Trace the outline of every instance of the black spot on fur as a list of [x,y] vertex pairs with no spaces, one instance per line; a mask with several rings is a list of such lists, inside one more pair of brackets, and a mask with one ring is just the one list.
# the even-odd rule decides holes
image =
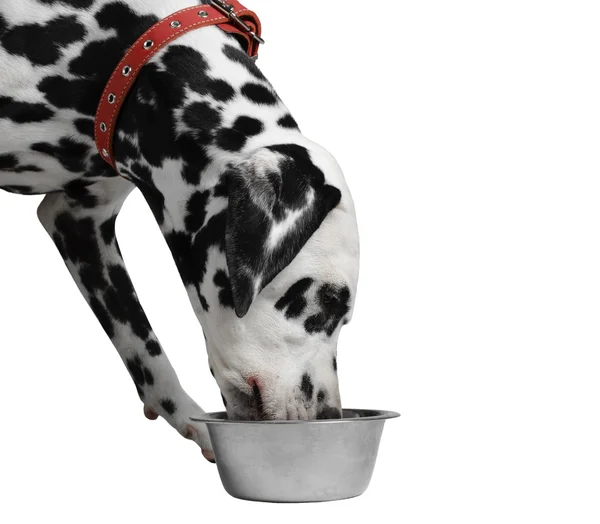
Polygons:
[[7,52],[11,54],[25,57],[35,65],[47,66],[56,63],[61,56],[63,48],[72,43],[82,40],[86,34],[85,26],[78,22],[76,16],[60,16],[44,24],[28,24],[16,26],[4,32],[0,40]]
[[101,236],[106,245],[110,245],[115,239],[115,228],[117,215],[114,216],[105,221],[100,227]]
[[94,139],[94,120],[85,118],[79,118],[74,121],[74,124],[78,132],[87,136]]
[[29,186],[19,185],[5,185],[0,188],[1,189],[10,193],[18,194],[23,195],[32,195],[40,193],[35,189]]
[[286,318],[291,319],[297,318],[302,315],[307,305],[307,300],[303,297],[299,297],[290,304],[286,312]]
[[45,95],[46,98],[50,103],[59,108],[72,108],[82,113],[93,116],[100,97],[100,93],[96,96],[90,94],[88,81],[81,79],[69,79],[59,76],[53,76],[42,79],[38,85],[38,90]]
[[62,4],[68,5],[75,8],[82,9],[86,9],[92,6],[95,0],[38,0],[40,3],[49,5]]
[[225,44],[223,48],[223,52],[227,58],[245,67],[248,72],[256,78],[260,80],[266,80],[266,78],[257,66],[255,62],[250,58],[246,52],[229,44]]
[[18,164],[18,159],[15,155],[11,154],[0,154],[0,170],[11,170],[15,168]]
[[206,149],[199,141],[189,134],[179,136],[176,143],[179,153],[184,161],[184,167],[182,173],[182,177],[188,184],[196,186],[199,184],[201,176],[203,172],[209,164],[210,160]]
[[219,298],[220,304],[224,307],[233,308],[234,306],[230,282],[228,276],[224,270],[219,270],[215,273],[214,280],[214,284],[219,288],[221,288],[219,292]]
[[323,314],[319,313],[310,317],[306,320],[304,325],[306,330],[309,334],[313,334],[322,332],[325,330],[327,319]]
[[237,152],[243,149],[247,142],[247,137],[233,129],[226,128],[219,131],[217,137],[217,143],[218,147],[226,151]]
[[327,336],[332,336],[342,319],[349,311],[350,291],[347,286],[338,287],[331,284],[325,284],[318,290],[318,303],[322,311],[308,318],[305,323],[305,328],[307,332],[312,333],[326,332]]
[[112,317],[116,320],[123,324],[128,324],[128,312],[124,305],[121,301],[119,294],[116,289],[110,288],[105,291],[103,298],[107,309]]
[[228,83],[224,80],[220,79],[210,79],[207,84],[206,89],[215,100],[221,102],[227,102],[231,100],[235,97],[235,91],[233,87]]
[[164,222],[165,204],[165,199],[163,194],[152,184],[139,184],[138,187],[148,204],[159,225],[162,226]]
[[208,250],[212,247],[216,247],[222,252],[226,251],[224,245],[225,237],[226,212],[222,211],[209,219],[206,225],[195,238],[194,247],[194,257],[202,277],[206,271],[206,266],[208,259]]
[[59,140],[59,144],[56,145],[44,142],[36,143],[31,146],[31,150],[49,155],[59,161],[64,168],[68,171],[77,173],[85,171],[85,161],[90,151],[90,147],[69,137],[64,137]]
[[140,163],[136,162],[131,165],[131,172],[135,175],[135,180],[142,183],[146,185],[151,185],[152,181],[152,173],[151,169]]
[[296,121],[292,116],[291,114],[287,114],[278,120],[277,123],[280,127],[288,129],[298,129],[298,125]]
[[149,355],[153,357],[154,357],[158,356],[162,354],[162,351],[160,345],[157,341],[153,340],[149,340],[146,344],[146,349]]
[[54,111],[44,104],[40,103],[30,103],[18,101],[8,97],[0,97],[0,119],[5,118],[17,123],[31,123],[40,122],[51,119],[54,115]]
[[70,213],[65,212],[57,216],[55,223],[56,232],[61,235],[65,253],[69,260],[74,263],[85,264],[101,269],[102,267],[102,261],[96,235],[95,225],[92,218],[75,219]]
[[313,279],[309,278],[304,278],[293,284],[279,301],[275,304],[275,308],[281,311],[287,308],[286,314],[286,318],[290,319],[299,317],[303,312],[307,305],[305,294],[313,283]]
[[278,100],[275,94],[269,89],[261,84],[253,83],[246,83],[241,90],[242,94],[249,100],[260,105],[273,105],[277,104]]
[[99,153],[93,153],[89,160],[89,169],[86,173],[86,176],[90,176],[106,178],[115,178],[119,176],[116,171],[103,160]]
[[98,199],[94,194],[89,191],[89,184],[79,179],[80,180],[75,180],[69,183],[65,186],[65,194],[78,205],[88,208],[92,208],[96,207],[98,203]]
[[45,171],[41,168],[37,166],[33,165],[22,165],[14,169],[14,172],[18,173],[27,172],[42,172]]
[[177,409],[175,404],[173,400],[169,399],[164,399],[160,401],[161,408],[162,407],[168,415],[173,415],[176,411]]
[[309,374],[305,373],[302,377],[301,390],[307,400],[311,400],[314,392],[314,386],[311,378]]
[[215,100],[224,102],[233,99],[235,92],[232,86],[224,80],[211,78],[208,74],[209,67],[207,62],[203,55],[196,50],[186,46],[177,45],[173,45],[169,47],[162,60],[168,71],[178,78],[182,79],[188,87],[199,94],[212,96]]
[[228,190],[228,177],[226,176],[222,176],[218,184],[214,187],[213,192],[213,196],[216,197],[220,197],[227,198],[229,193]]
[[178,231],[174,231],[164,236],[173,256],[176,265],[183,281],[184,285],[192,285],[198,283],[197,279],[198,277],[197,268],[194,262],[193,258],[192,235],[185,232]]
[[179,77],[190,81],[192,89],[199,87],[202,88],[207,77],[206,75],[209,68],[207,61],[200,52],[190,47],[181,45],[170,45],[162,58],[162,62],[168,70]]
[[79,268],[79,276],[84,287],[88,292],[92,293],[106,288],[108,284],[100,268],[90,265],[84,265]]
[[337,361],[337,357],[334,357],[333,360],[333,368],[336,373],[338,369]]
[[325,399],[326,394],[324,390],[320,390],[318,393],[317,397],[317,401],[320,403],[322,403]]
[[254,136],[260,134],[264,130],[264,126],[262,122],[255,118],[247,116],[239,116],[234,123],[233,128],[236,131],[247,136]]
[[92,296],[90,300],[90,306],[93,312],[99,321],[102,327],[108,336],[111,340],[115,334],[114,330],[114,326],[111,318],[104,307],[101,303],[97,298]]
[[189,198],[186,208],[187,214],[185,218],[186,229],[190,232],[196,232],[200,230],[204,223],[206,216],[206,207],[208,203],[210,195],[210,191],[205,191],[203,192],[197,191]]
[[220,124],[221,120],[220,113],[205,102],[195,102],[186,109],[183,116],[183,121],[193,132],[195,137],[203,143],[210,143],[212,140],[212,134],[215,128]]
[[121,322],[130,326],[135,335],[144,340],[148,338],[150,331],[150,327],[149,322],[137,298],[137,296],[125,268],[119,265],[113,265],[108,268],[109,277],[112,285],[105,293],[104,299],[107,307],[112,316]]
[[141,387],[137,384],[135,384],[136,389],[138,393],[140,399],[143,400],[145,396],[143,391]]
[[208,312],[210,308],[208,303],[205,297],[200,293],[199,294],[199,299],[201,303],[201,305],[204,311]]
[[[47,100],[56,107],[75,109],[81,113],[94,117],[99,99],[105,86],[117,63],[121,60],[126,51],[145,30],[159,20],[153,16],[140,16],[136,14],[123,2],[114,2],[104,6],[95,16],[100,27],[107,30],[114,29],[116,34],[108,39],[90,41],[84,48],[79,55],[69,63],[69,72],[77,78],[72,79],[61,76],[50,76],[43,79],[38,86],[39,90],[45,94]],[[151,63],[142,69],[142,76]],[[125,112],[130,104],[125,104],[123,111]],[[60,42],[59,38],[53,42]]]
[[63,241],[62,242],[62,237],[59,233],[55,232],[52,236],[53,241],[55,244],[63,260],[67,260],[67,255],[65,247]]
[[121,2],[114,2],[104,6],[95,16],[101,28],[106,29],[115,29],[121,39],[126,42],[127,47],[130,47],[136,39],[154,24],[160,20],[157,17],[149,15],[141,16],[137,14],[125,4]]
[[209,249],[216,246],[224,252],[224,240],[225,234],[226,212],[222,212],[212,216],[194,238],[191,234],[185,232],[177,231],[170,233],[165,236],[179,272],[185,285],[193,285],[197,287],[200,300],[204,309],[208,311],[208,303],[198,290],[205,277]]
[[135,145],[127,138],[122,137],[119,133],[114,138],[113,142],[113,146],[114,156],[120,163],[125,163],[129,159],[134,159],[134,160],[139,158],[140,151],[136,145]]
[[135,383],[140,386],[144,386],[146,381],[145,376],[144,369],[140,357],[136,356],[135,358],[131,358],[126,360],[126,365]]
[[144,377],[146,384],[151,386],[154,385],[154,378],[152,374],[148,368],[144,368]]

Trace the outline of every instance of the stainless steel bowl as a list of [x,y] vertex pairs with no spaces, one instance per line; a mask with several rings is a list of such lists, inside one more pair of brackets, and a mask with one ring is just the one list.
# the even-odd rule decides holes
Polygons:
[[367,489],[373,473],[385,420],[398,417],[398,412],[344,409],[342,419],[299,421],[278,420],[256,421],[228,420],[226,412],[208,413],[192,420],[207,424],[223,486],[230,495],[241,499],[268,502],[313,502],[337,500],[359,496]]

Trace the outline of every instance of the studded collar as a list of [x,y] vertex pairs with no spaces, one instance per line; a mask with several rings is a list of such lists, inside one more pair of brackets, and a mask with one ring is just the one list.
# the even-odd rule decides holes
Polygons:
[[193,30],[211,26],[217,26],[227,32],[241,36],[247,44],[247,54],[253,58],[257,58],[259,45],[265,42],[261,39],[261,24],[258,16],[236,0],[210,0],[209,3],[183,9],[165,18],[154,25],[138,38],[126,53],[113,72],[104,90],[97,110],[94,129],[96,146],[102,158],[117,171],[113,148],[113,140],[117,118],[120,110],[141,69],[153,55],[173,40]]

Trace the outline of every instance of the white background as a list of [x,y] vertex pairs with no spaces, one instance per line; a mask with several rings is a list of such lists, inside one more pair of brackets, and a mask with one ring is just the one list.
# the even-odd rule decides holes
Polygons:
[[[215,467],[205,462],[196,446],[180,438],[164,421],[147,422],[127,372],[71,280],[50,240],[36,221],[37,198],[0,194],[0,320],[1,324],[0,359],[0,522],[151,523],[224,521],[297,522],[507,523],[598,523],[600,482],[600,342],[600,201],[599,157],[600,125],[599,13],[595,1],[509,1],[321,2],[247,0],[262,15],[267,41],[259,62],[309,137],[329,148],[344,168],[358,208],[363,253],[360,294],[353,322],[342,333],[339,362],[345,407],[394,409],[404,416],[386,424],[376,470],[368,492],[355,500],[296,507],[235,501],[223,491]],[[138,192],[129,199],[118,223],[121,247],[150,318],[186,388],[208,410],[222,410],[219,393],[208,372],[202,337],[167,249]]]

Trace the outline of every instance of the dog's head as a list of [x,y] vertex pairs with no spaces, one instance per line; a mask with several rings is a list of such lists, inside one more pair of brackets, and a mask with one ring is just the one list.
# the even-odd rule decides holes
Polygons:
[[137,184],[150,205],[168,243],[205,334],[210,366],[232,417],[288,419],[339,416],[341,406],[336,369],[337,342],[340,330],[351,317],[358,279],[359,243],[353,202],[337,162],[327,152],[302,135],[290,113],[252,61],[217,29],[195,32],[195,45],[207,51],[203,55],[191,47],[173,46],[144,68],[121,115],[121,128],[135,132],[132,137],[115,136],[115,156],[120,160],[119,171]]
[[[300,419],[340,417],[341,404],[337,376],[337,343],[340,330],[350,319],[356,294],[359,256],[359,243],[353,203],[338,165],[328,153],[316,146],[308,148],[290,144],[262,148],[252,154],[250,158],[229,169],[222,177],[221,191],[227,194],[224,236],[207,248],[198,247],[203,254],[204,278],[197,290],[202,304],[199,316],[205,333],[210,367],[220,388],[230,417],[237,418]],[[203,230],[211,227],[209,218]]]

